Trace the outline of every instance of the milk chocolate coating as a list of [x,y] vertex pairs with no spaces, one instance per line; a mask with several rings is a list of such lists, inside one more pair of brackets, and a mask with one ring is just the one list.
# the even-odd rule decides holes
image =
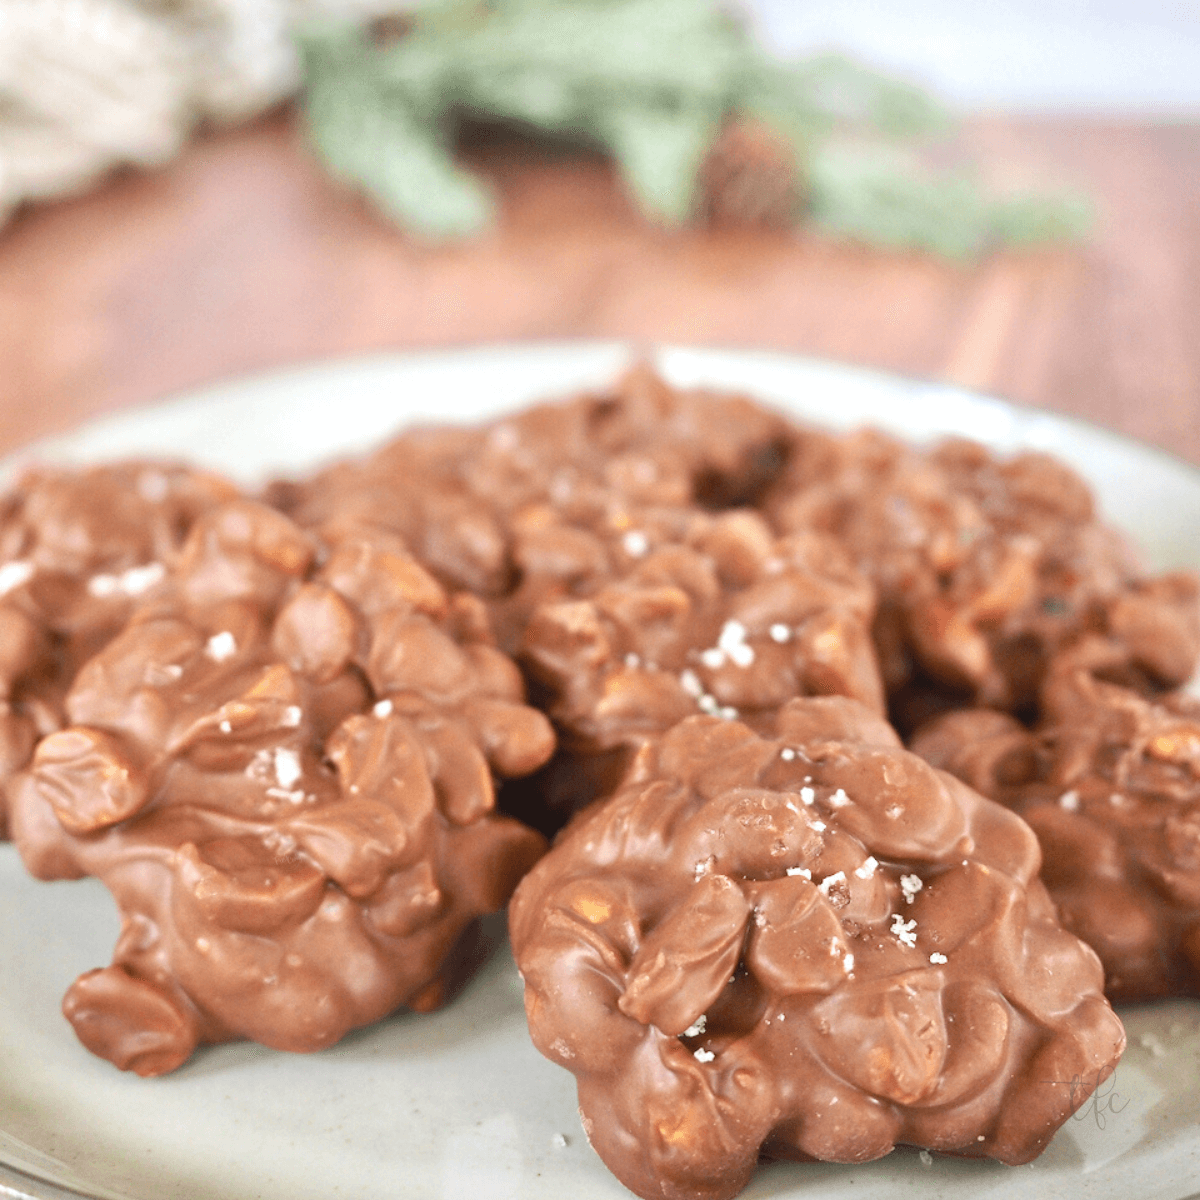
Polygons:
[[1129,650],[1117,642],[1086,641],[1054,665],[1046,684],[1043,722],[1032,732],[1005,714],[984,710],[949,713],[919,733],[912,749],[1021,815],[1037,833],[1044,855],[1042,875],[1065,925],[1095,949],[1105,966],[1106,992],[1113,1000],[1132,1001],[1171,995],[1200,996],[1200,701],[1177,692],[1151,700],[1112,678],[1129,680]]
[[[794,447],[786,476],[777,486],[767,506],[781,529],[820,528],[840,538],[854,561],[879,586],[880,606],[876,630],[882,670],[897,720],[909,727],[931,708],[973,703],[1015,711],[1034,705],[1047,667],[1059,650],[1094,632],[1108,635],[1125,645],[1148,690],[1179,686],[1189,678],[1200,655],[1200,584],[1190,572],[1147,578],[1121,536],[1097,519],[1089,488],[1071,469],[1047,455],[1028,451],[1003,460],[972,441],[950,440],[925,453],[872,430],[844,437],[808,432]],[[940,701],[936,688],[951,689]]]
[[901,1142],[1017,1164],[1033,1159],[1082,1100],[1078,1080],[1093,1088],[1109,1074],[1124,1046],[1124,1031],[1101,994],[1102,972],[1095,954],[1059,926],[1038,875],[1038,844],[1023,821],[905,751],[887,723],[851,699],[826,697],[794,700],[780,710],[775,737],[764,739],[739,722],[691,716],[641,750],[621,791],[581,815],[519,886],[509,913],[532,1038],[540,1051],[577,1075],[582,1120],[593,1146],[626,1187],[646,1198],[723,1200],[744,1187],[760,1155],[853,1163],[879,1158]]
[[545,845],[541,835],[494,811],[495,777],[527,774],[548,759],[555,742],[546,717],[524,704],[520,672],[493,644],[480,600],[450,594],[409,554],[399,538],[376,529],[307,532],[266,506],[241,500],[211,510],[194,524],[174,573],[137,608],[128,626],[80,671],[66,699],[67,727],[43,739],[13,789],[12,835],[31,873],[44,879],[97,875],[114,894],[123,919],[112,965],[82,976],[67,993],[63,1008],[85,1046],[125,1069],[152,1076],[180,1066],[198,1043],[245,1037],[285,1050],[314,1051],[403,1005],[426,1011],[442,1001],[455,946],[479,915],[498,910]]
[[4,783],[27,764],[37,739],[63,726],[63,697],[79,667],[124,625],[137,598],[156,584],[174,562],[183,540],[199,513],[238,494],[233,484],[215,475],[171,463],[129,462],[78,470],[46,468],[28,470],[0,504],[0,838],[6,832]]
[[519,657],[532,679],[547,692],[546,706],[571,750],[592,754],[633,745],[696,712],[770,723],[775,710],[797,694],[837,694],[855,697],[882,715],[884,696],[870,635],[874,590],[850,565],[836,543],[816,533],[776,539],[758,513],[740,509],[718,515],[696,514],[686,523],[669,521],[662,510],[645,510],[608,551],[612,574],[603,583],[556,595],[545,573],[525,579],[548,597],[532,607]]
[[[631,515],[648,508],[718,510],[753,504],[782,472],[793,431],[785,418],[742,397],[669,387],[646,367],[632,370],[612,388],[566,401],[536,405],[478,428],[439,427],[410,430],[366,459],[339,464],[304,482],[275,485],[275,501],[305,527],[345,519],[376,524],[403,534],[416,555],[441,579],[496,601],[509,596],[532,571],[575,581],[603,578],[610,568],[607,557],[590,534],[597,529],[630,529]],[[516,648],[529,603],[499,612],[501,646]],[[555,526],[545,538],[538,533],[549,521]]]

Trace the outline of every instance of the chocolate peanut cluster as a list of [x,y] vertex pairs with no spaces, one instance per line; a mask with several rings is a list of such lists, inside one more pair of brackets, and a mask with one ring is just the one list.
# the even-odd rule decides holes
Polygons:
[[6,829],[3,783],[26,765],[38,738],[62,727],[62,700],[78,668],[124,625],[138,597],[164,577],[197,515],[237,494],[235,486],[218,476],[172,463],[128,462],[82,470],[44,468],[25,472],[12,492],[0,499],[0,838]]
[[1044,689],[1044,720],[1031,731],[1006,714],[972,709],[943,716],[918,734],[912,749],[1018,813],[1036,832],[1046,857],[1042,875],[1065,925],[1094,948],[1104,964],[1109,997],[1126,1001],[1181,994],[1200,996],[1200,701],[1179,692],[1148,700],[1129,684],[1136,669],[1127,646],[1099,639],[1084,642],[1056,663]]
[[813,432],[800,442],[769,508],[783,530],[817,528],[833,533],[880,590],[876,640],[894,718],[907,733],[938,709],[978,704],[1026,715],[1036,707],[1040,686],[1057,654],[1088,634],[1103,634],[1124,644],[1148,691],[1178,687],[1190,677],[1200,653],[1200,589],[1191,573],[1147,577],[1123,538],[1097,518],[1089,488],[1069,467],[1045,454],[1026,452],[1001,460],[976,443],[951,439],[924,453],[877,432],[867,431],[844,438]]
[[678,539],[663,531],[649,515],[622,538],[625,561],[610,580],[583,597],[543,601],[532,609],[524,634],[520,658],[547,696],[547,710],[562,729],[565,745],[579,753],[597,753],[635,744],[699,711],[749,721],[770,720],[781,705],[797,695],[834,694],[855,697],[882,715],[885,698],[870,637],[874,593],[834,542],[815,533],[776,539],[760,516],[744,509],[716,516],[700,515]]
[[1095,954],[1059,926],[1037,872],[1041,855],[1026,824],[905,751],[889,725],[854,700],[825,697],[794,700],[780,708],[773,737],[761,737],[740,722],[690,716],[640,752],[620,792],[578,819],[518,887],[509,920],[533,1038],[540,1051],[577,1075],[581,1115],[592,1144],[621,1181],[640,1196],[721,1200],[744,1187],[760,1155],[857,1163],[887,1154],[899,1141],[1017,1164],[1033,1158],[1081,1100],[1064,1081],[1105,1079],[1124,1047],[1124,1032],[1102,995],[1102,972]]
[[525,409],[480,428],[413,429],[361,461],[337,464],[308,481],[277,485],[274,497],[300,524],[308,526],[348,517],[401,532],[420,559],[445,582],[484,595],[494,606],[501,646],[515,650],[530,610],[551,592],[583,588],[609,578],[615,565],[610,552],[650,509],[677,529],[698,513],[753,505],[780,476],[795,432],[784,418],[743,397],[671,388],[646,367],[638,367],[607,391]]
[[12,835],[29,869],[41,879],[97,876],[113,891],[123,918],[112,966],[84,974],[67,993],[63,1008],[85,1046],[123,1068],[148,1076],[175,1069],[201,1043],[248,1037],[282,1050],[315,1050],[403,1005],[426,1011],[442,1002],[457,944],[478,916],[499,909],[545,845],[540,834],[495,812],[495,777],[528,773],[548,759],[555,741],[544,715],[525,705],[519,671],[492,643],[481,602],[469,595],[450,596],[394,536],[375,529],[312,534],[260,503],[236,501],[209,511],[193,525],[176,570],[139,605],[125,629],[82,668],[65,700],[68,725],[42,739],[12,791]]
[[[733,1196],[763,1156],[861,1163],[904,1143],[1013,1163],[1028,1161],[1116,1062],[1125,1037],[1101,990],[1122,998],[1196,991],[1200,970],[1200,713],[1176,693],[1200,658],[1200,582],[1187,573],[1148,577],[1070,469],[1039,453],[1003,459],[962,440],[919,451],[874,431],[838,437],[801,427],[745,398],[672,388],[641,367],[609,389],[469,427],[413,428],[368,457],[270,486],[262,503],[203,473],[149,464],[30,475],[0,509],[0,790],[19,852],[38,878],[100,877],[116,897],[123,925],[112,963],[75,981],[63,1007],[86,1047],[142,1075],[173,1070],[201,1043],[244,1037],[287,1050],[315,1050],[403,1005],[426,1011],[447,997],[477,918],[515,898],[510,922],[535,1044],[577,1075],[585,1129],[606,1163],[639,1195],[690,1200]],[[549,855],[543,837],[578,812]],[[542,834],[507,813],[542,815]]]

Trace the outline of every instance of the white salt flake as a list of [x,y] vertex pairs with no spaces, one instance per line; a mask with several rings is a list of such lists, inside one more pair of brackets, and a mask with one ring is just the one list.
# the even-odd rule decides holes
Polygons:
[[126,594],[132,596],[140,595],[162,580],[166,573],[164,565],[155,561],[142,566],[130,568],[119,577],[120,589]]
[[232,723],[227,719],[220,721],[218,728],[219,728],[220,732],[227,734],[232,733]]
[[850,799],[843,788],[839,788],[829,797],[829,804],[835,808],[843,808],[851,803]]
[[890,931],[900,943],[910,948],[916,947],[916,920],[911,920],[906,922],[901,914],[893,914],[893,921]]
[[276,799],[286,800],[290,803],[297,805],[303,803],[306,798],[306,793],[301,789],[290,790],[278,787],[271,787],[266,789],[266,795]]
[[716,1057],[714,1052],[699,1047],[694,1053],[695,1059],[701,1063],[707,1063],[713,1061]]
[[720,707],[715,697],[709,694],[702,694],[697,700],[698,707],[703,711],[711,715],[716,715],[719,708]]
[[911,904],[916,896],[923,887],[923,882],[920,877],[914,874],[907,874],[900,877],[899,883],[904,896],[907,903]]
[[1064,809],[1072,812],[1077,811],[1079,807],[1080,799],[1078,791],[1073,789],[1065,792],[1059,797],[1058,803]]
[[811,881],[811,869],[800,867],[791,867],[786,870],[787,876],[798,876]]
[[791,636],[791,631],[787,625],[781,623],[777,623],[770,626],[769,635],[776,643],[783,644],[789,641]]
[[570,1144],[567,1136],[560,1132],[553,1135],[551,1140],[552,1146],[559,1150],[565,1148]]
[[815,801],[815,790],[810,786],[801,787],[800,794],[801,801],[806,805],[811,806]]
[[1123,804],[1125,799],[1121,793],[1113,792],[1109,798],[1109,803],[1114,806],[1119,806]]
[[796,751],[789,747],[784,747],[780,752],[780,757],[785,761],[793,761],[796,757]]
[[749,644],[741,643],[730,648],[728,652],[730,660],[738,667],[747,668],[755,662],[755,652]]
[[726,656],[722,650],[714,647],[706,649],[701,653],[700,658],[703,665],[712,670],[718,669],[724,665]]
[[632,557],[639,558],[645,555],[649,549],[649,541],[647,536],[644,532],[637,530],[630,530],[623,535],[622,544],[626,553]]
[[826,832],[827,826],[823,821],[817,820],[811,822],[811,828],[818,832]]
[[682,1036],[687,1037],[695,1037],[705,1033],[707,1019],[706,1014],[701,1014],[694,1023],[685,1030]]
[[932,1166],[933,1159],[931,1153],[925,1149],[919,1151],[919,1158],[922,1164],[927,1168]]
[[285,709],[282,720],[282,725],[287,728],[293,728],[299,726],[302,716],[302,711],[300,706],[296,705],[290,705]]
[[35,567],[31,562],[20,560],[13,560],[0,565],[0,595],[4,595],[27,582],[35,573]]
[[631,652],[625,655],[624,660],[624,665],[628,668],[633,669],[638,668],[641,664],[641,659],[638,654]]
[[373,713],[376,717],[383,718],[389,716],[393,711],[393,703],[391,699],[386,698],[377,702],[373,707]]
[[745,643],[747,631],[745,626],[738,620],[729,620],[724,625],[718,638],[717,643],[718,648],[728,653],[736,647]]
[[235,654],[237,650],[237,645],[233,634],[228,631],[222,631],[210,637],[206,643],[205,653],[216,662],[223,662]]
[[718,709],[717,715],[726,720],[736,720],[739,715],[738,711],[735,707],[729,706],[723,706]]
[[704,694],[703,685],[696,673],[690,669],[684,669],[679,676],[680,685],[686,693],[696,699]]
[[839,871],[835,873],[825,877],[818,886],[820,891],[827,896],[830,894],[830,890],[839,883],[845,883],[846,877],[844,871]]
[[844,956],[842,962],[844,970],[847,974],[851,974],[854,970],[855,960],[853,953],[847,952]]
[[99,574],[89,579],[86,590],[93,596],[99,598],[105,598],[120,594],[128,596],[137,596],[147,591],[165,576],[165,568],[161,563],[154,562],[131,568],[119,574]]
[[947,956],[939,952],[930,953],[929,960],[931,964],[940,965],[946,964],[948,960]]
[[854,872],[855,876],[861,879],[866,880],[872,878],[879,865],[877,860],[873,856],[869,856],[860,867],[856,868]]
[[289,788],[300,779],[303,773],[298,752],[292,748],[280,747],[274,750],[273,763],[275,776],[280,786],[285,789]]

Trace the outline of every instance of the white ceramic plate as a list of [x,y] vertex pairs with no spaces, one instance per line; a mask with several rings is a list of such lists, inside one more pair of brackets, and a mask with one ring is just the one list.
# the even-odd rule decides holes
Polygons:
[[[538,1056],[525,1032],[520,983],[496,925],[496,951],[463,995],[440,1014],[396,1016],[314,1056],[291,1056],[244,1043],[201,1050],[181,1071],[154,1081],[127,1076],[83,1051],[59,1011],[60,996],[79,972],[108,962],[118,926],[113,905],[96,881],[45,886],[25,877],[11,845],[0,850],[0,1197],[93,1197],[115,1200],[608,1200],[629,1197],[589,1148],[578,1123],[572,1077]],[[80,462],[145,453],[184,455],[253,482],[368,447],[412,420],[471,420],[612,378],[633,355],[624,345],[585,343],[360,360],[256,378],[94,424],[19,456]],[[1131,1044],[1111,1083],[1063,1127],[1041,1159],[1021,1169],[902,1151],[860,1167],[776,1165],[761,1169],[743,1196],[867,1200],[911,1191],[948,1200],[1021,1195],[1092,1200],[1183,1200],[1200,1181],[1200,1003],[1182,1001],[1124,1011]],[[949,389],[772,354],[664,349],[655,358],[670,380],[742,389],[814,421],[843,428],[868,421],[920,440],[947,432],[973,436],[1003,451],[1030,446],[1060,454],[1092,480],[1110,517],[1138,537],[1154,566],[1200,565],[1200,473],[1157,451],[1083,424]]]

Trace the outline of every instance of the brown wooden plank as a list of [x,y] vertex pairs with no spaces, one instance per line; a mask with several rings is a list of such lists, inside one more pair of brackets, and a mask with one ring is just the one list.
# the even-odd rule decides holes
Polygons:
[[242,129],[204,135],[165,171],[121,174],[87,196],[29,209],[0,231],[0,450],[101,413],[246,371],[375,349],[515,339],[602,336],[786,349],[955,382],[1086,417],[1166,446],[1200,463],[1200,125],[1155,125],[1059,119],[978,119],[965,140],[1001,181],[1059,178],[1092,192],[1104,213],[1095,240],[1085,248],[999,256],[968,267],[826,243],[808,234],[653,229],[637,217],[606,162],[504,140],[477,145],[469,155],[491,177],[503,204],[500,227],[470,245],[434,249],[409,243],[362,202],[326,178],[307,155],[291,115],[283,111]]

